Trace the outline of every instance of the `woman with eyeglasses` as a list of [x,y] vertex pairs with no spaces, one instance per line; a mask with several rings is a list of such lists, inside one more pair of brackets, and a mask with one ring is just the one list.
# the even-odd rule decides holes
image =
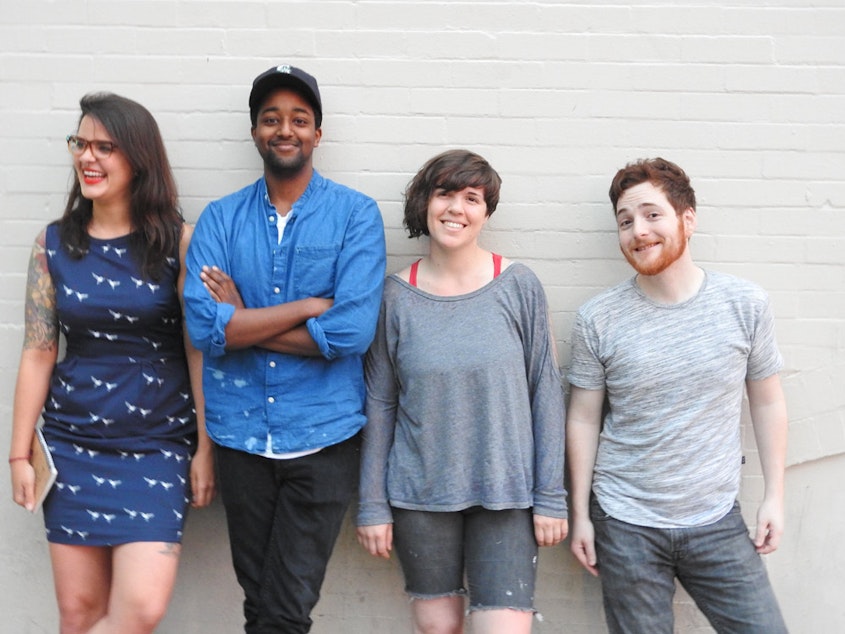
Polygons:
[[482,248],[478,237],[498,204],[501,178],[483,157],[465,150],[449,150],[429,160],[411,181],[406,192],[404,223],[411,237],[428,236],[428,253],[414,264],[386,279],[376,336],[366,358],[367,415],[362,452],[358,541],[373,556],[388,557],[394,548],[403,569],[415,633],[463,633],[466,594],[475,634],[526,634],[531,631],[538,546],[553,546],[565,538],[568,528],[563,476],[564,458],[564,404],[545,294],[539,280],[527,267]]
[[[204,432],[201,386],[202,359],[183,334],[180,294],[184,278],[184,258],[191,231],[180,214],[173,176],[156,121],[142,105],[114,94],[100,93],[83,96],[77,132],[67,138],[73,164],[73,182],[62,218],[50,224],[37,236],[30,261],[25,302],[25,335],[15,395],[10,463],[14,502],[33,511],[34,471],[27,458],[39,416],[59,473],[43,505],[62,633],[151,633],[165,614],[174,585],[187,506],[206,506],[215,494],[210,444]],[[67,346],[60,359],[59,344],[63,336]]]

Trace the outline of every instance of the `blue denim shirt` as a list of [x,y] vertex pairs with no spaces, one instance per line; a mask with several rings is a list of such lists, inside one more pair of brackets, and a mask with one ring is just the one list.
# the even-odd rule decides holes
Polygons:
[[[296,452],[333,445],[354,435],[365,424],[364,403],[363,357],[374,335],[385,274],[385,248],[383,222],[376,202],[362,194],[324,178],[315,171],[307,189],[290,210],[281,245],[278,241],[276,208],[270,203],[264,178],[241,190],[209,204],[198,219],[187,257],[187,275],[184,293],[187,328],[194,345],[203,352],[203,378],[207,430],[212,440],[223,446],[258,454],[264,452],[269,431],[274,453]],[[225,329],[234,312],[233,305],[214,302],[198,276],[203,265],[216,265],[232,277],[247,308],[270,306],[308,297],[334,298],[334,305],[320,316],[305,323],[323,356],[311,357],[283,354],[256,347],[226,351]]]

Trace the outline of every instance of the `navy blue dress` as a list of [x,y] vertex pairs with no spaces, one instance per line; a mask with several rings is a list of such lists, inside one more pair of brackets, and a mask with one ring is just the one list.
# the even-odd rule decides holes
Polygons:
[[53,453],[59,476],[43,507],[48,541],[65,544],[102,546],[144,541],[179,542],[189,499],[189,466],[196,439],[196,424],[182,336],[182,315],[176,284],[179,271],[178,253],[169,258],[161,280],[145,279],[129,251],[129,236],[107,240],[91,239],[87,254],[75,261],[60,243],[57,223],[47,227],[46,243],[48,267],[55,290],[59,326],[67,342],[65,357],[55,366],[43,414],[45,436]]

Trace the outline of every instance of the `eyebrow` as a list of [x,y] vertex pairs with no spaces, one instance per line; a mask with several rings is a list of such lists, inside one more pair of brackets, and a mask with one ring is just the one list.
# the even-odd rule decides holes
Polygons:
[[[269,106],[263,109],[259,112],[259,116],[263,115],[269,112],[277,112],[281,111],[281,108],[277,106]],[[312,117],[312,113],[306,108],[302,106],[295,106],[292,108],[292,112],[303,113]]]
[[[658,204],[651,202],[646,201],[646,202],[641,203],[634,208],[639,209],[648,208],[652,207],[660,209],[661,208]],[[620,213],[631,210],[631,208],[626,206],[619,209],[614,213],[617,217]]]

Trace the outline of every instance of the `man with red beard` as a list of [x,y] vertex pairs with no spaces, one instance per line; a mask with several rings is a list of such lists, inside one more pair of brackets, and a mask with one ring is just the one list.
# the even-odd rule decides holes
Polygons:
[[[566,433],[571,480],[571,550],[584,568],[601,578],[607,626],[611,633],[672,634],[675,579],[680,580],[717,632],[776,633],[787,631],[760,555],[776,550],[784,525],[783,492],[787,423],[785,402],[778,374],[782,364],[766,292],[750,282],[697,267],[691,256],[688,243],[696,227],[695,194],[683,169],[660,157],[629,164],[617,173],[609,189],[622,253],[637,273],[634,277],[586,302],[578,311],[572,339],[571,390]],[[750,536],[737,502],[743,460],[740,433],[741,402],[747,393],[765,484],[754,535]]]

